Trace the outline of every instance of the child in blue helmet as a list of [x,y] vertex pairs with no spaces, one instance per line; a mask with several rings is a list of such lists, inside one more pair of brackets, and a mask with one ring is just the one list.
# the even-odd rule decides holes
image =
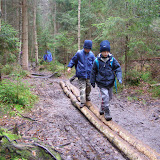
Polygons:
[[105,40],[101,42],[100,47],[100,53],[96,60],[94,62],[92,69],[90,80],[92,86],[95,87],[95,83],[97,84],[100,89],[102,100],[100,110],[100,115],[104,114],[106,120],[108,121],[112,119],[109,108],[109,102],[112,98],[112,91],[115,79],[115,74],[118,80],[120,84],[121,82],[122,84],[122,73],[120,65],[110,52],[110,42],[106,40]]
[[90,96],[89,96],[91,91],[90,76],[92,68],[93,63],[95,59],[95,57],[92,51],[91,52],[92,46],[92,41],[90,40],[86,40],[85,39],[83,48],[82,50],[78,50],[74,57],[71,59],[68,65],[68,70],[66,71],[70,72],[72,67],[75,66],[76,70],[76,77],[78,77],[80,89],[80,96],[81,108],[85,106],[86,101],[90,101]]

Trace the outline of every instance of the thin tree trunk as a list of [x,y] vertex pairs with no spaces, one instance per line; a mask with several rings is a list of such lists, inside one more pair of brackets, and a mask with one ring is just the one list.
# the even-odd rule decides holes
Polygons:
[[7,20],[7,9],[6,0],[4,0],[4,9],[5,7],[4,19],[5,23]]
[[20,28],[20,25],[22,20],[22,16],[20,15],[22,15],[21,6],[20,0],[16,0],[16,2],[18,5],[17,4],[18,7],[16,9],[16,18],[17,16],[16,25],[16,29],[18,32],[17,38],[19,39],[19,44],[18,48],[20,52],[19,53],[17,58],[19,66],[21,62],[20,57],[21,59],[21,35],[20,37],[21,33],[22,28],[21,30]]
[[80,31],[81,27],[80,29],[80,16],[81,4],[81,0],[78,0],[78,50],[80,50],[80,35],[81,37]]
[[127,79],[127,75],[128,67],[128,36],[126,36],[125,47],[125,81]]
[[[129,52],[128,44],[129,38],[127,34],[125,37],[125,52],[124,50],[125,54],[125,82],[127,80],[127,76],[128,66],[128,50]],[[128,1],[127,3],[126,1],[125,6],[126,12],[128,9]],[[126,32],[127,32],[129,24],[129,22],[127,22],[125,28],[126,28]]]
[[20,51],[18,57],[18,64],[21,65],[22,65],[22,59],[21,61],[22,55],[22,4],[21,0],[18,0],[19,6],[19,21],[18,26],[19,24],[18,28],[19,32],[19,41],[20,45],[19,43],[19,49]]
[[[0,1],[0,33],[1,31],[1,15],[2,17],[1,8],[1,0]],[[1,70],[1,64],[0,67],[0,81],[2,81]]]
[[[56,0],[54,2],[54,12],[53,16],[54,28],[54,40],[55,38],[55,37],[57,33],[57,28],[56,19],[56,15],[57,9]],[[52,58],[53,56],[53,63],[55,60],[55,54],[56,48],[54,46],[54,52]]]
[[[34,59],[35,57],[35,53],[34,55],[35,51],[35,46],[34,48],[35,44],[33,43],[31,43],[30,49],[31,47],[31,54],[30,55],[31,59]],[[31,39],[31,41],[34,42],[34,26],[32,27],[31,28],[30,32],[32,32]],[[32,37],[32,35],[33,35],[33,36]]]
[[[90,34],[88,36],[91,41],[92,33],[92,29],[91,25],[92,27],[91,22],[92,24],[91,20],[91,18],[88,23],[89,25],[89,30],[88,34]],[[89,0],[89,8],[91,8],[91,0]]]
[[23,20],[22,25],[22,33],[23,31],[22,36],[22,67],[24,70],[28,70],[28,20],[27,5],[27,0],[23,0],[22,3],[22,22]]
[[38,46],[37,37],[37,33],[36,20],[36,0],[34,0],[34,12],[33,23],[34,37],[35,53],[35,61],[37,67],[38,64]]
[[1,19],[2,15],[1,4],[1,0],[0,1],[0,33],[1,31]]

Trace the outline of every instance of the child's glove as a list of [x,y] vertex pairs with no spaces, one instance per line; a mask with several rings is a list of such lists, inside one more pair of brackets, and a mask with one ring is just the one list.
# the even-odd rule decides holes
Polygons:
[[120,84],[122,84],[122,80],[120,79],[118,80]]
[[95,83],[91,83],[92,87],[95,88]]

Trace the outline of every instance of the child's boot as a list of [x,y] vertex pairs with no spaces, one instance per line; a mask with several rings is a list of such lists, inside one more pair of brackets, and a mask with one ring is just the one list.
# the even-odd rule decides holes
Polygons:
[[86,101],[91,101],[91,100],[90,96],[86,96]]
[[80,104],[80,108],[82,108],[86,105],[83,103],[82,103]]
[[108,108],[106,109],[105,110],[104,116],[107,121],[110,121],[112,118],[110,114],[110,112]]
[[105,114],[104,113],[104,107],[103,109],[101,105],[99,113],[101,115]]

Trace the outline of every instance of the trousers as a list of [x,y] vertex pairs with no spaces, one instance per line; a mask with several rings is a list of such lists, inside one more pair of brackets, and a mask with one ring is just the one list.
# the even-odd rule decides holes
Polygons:
[[109,103],[112,98],[112,95],[113,87],[109,88],[106,88],[100,87],[100,91],[102,100],[101,103],[101,107],[102,111],[109,110]]
[[91,87],[90,80],[88,79],[79,78],[79,82],[80,96],[80,102],[84,104],[86,103],[86,98],[89,97],[91,91]]

